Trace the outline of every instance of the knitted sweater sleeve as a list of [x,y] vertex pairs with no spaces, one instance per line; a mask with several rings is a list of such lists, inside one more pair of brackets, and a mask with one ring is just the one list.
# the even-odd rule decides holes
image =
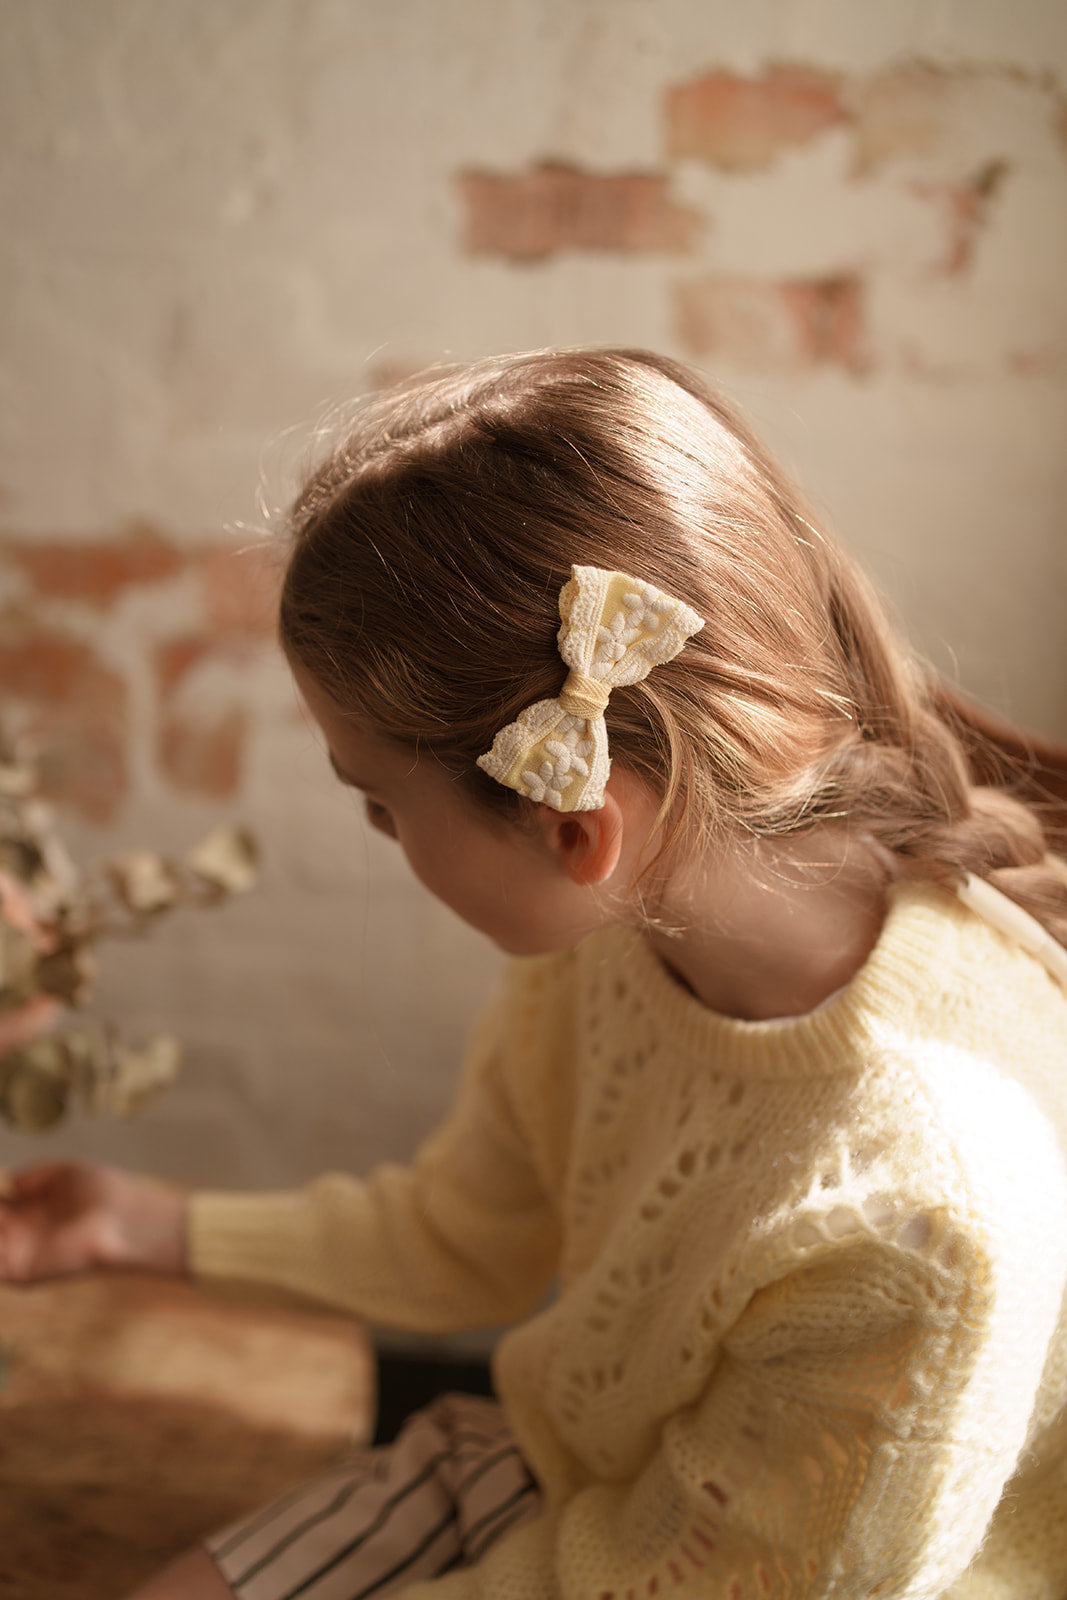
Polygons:
[[253,1194],[202,1192],[193,1197],[190,1221],[190,1258],[194,1275],[261,1286],[354,1311],[375,1322],[420,1331],[444,1331],[512,1320],[534,1306],[552,1278],[558,1253],[558,1222],[532,1153],[517,1131],[499,1078],[500,1040],[506,1020],[500,1004],[483,1021],[467,1061],[455,1108],[440,1128],[423,1143],[410,1168],[385,1163],[363,1179],[333,1172],[296,1191]]
[[757,1291],[721,1343],[709,1379],[691,1403],[670,1414],[634,1471],[579,1488],[536,1520],[498,1543],[476,1567],[405,1591],[403,1600],[577,1600],[676,1595],[677,1600],[812,1600],[830,1595],[856,1600],[877,1593],[926,1600],[945,1591],[974,1554],[1001,1484],[986,1472],[997,1441],[973,1438],[974,1417],[965,1397],[982,1349],[987,1275],[980,1260],[957,1255],[950,1272],[921,1251],[903,1251],[868,1239],[838,1245]]

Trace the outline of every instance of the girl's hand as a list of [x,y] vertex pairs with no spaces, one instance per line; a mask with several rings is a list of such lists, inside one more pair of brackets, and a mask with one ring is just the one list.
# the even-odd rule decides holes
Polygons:
[[187,1225],[189,1194],[176,1185],[97,1164],[66,1163],[37,1166],[12,1175],[0,1192],[0,1280],[24,1282],[102,1267],[138,1268],[176,1274],[187,1272]]

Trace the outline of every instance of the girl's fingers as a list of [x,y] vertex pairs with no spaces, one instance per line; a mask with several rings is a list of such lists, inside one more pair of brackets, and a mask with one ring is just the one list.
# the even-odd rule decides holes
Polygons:
[[74,1180],[81,1175],[81,1168],[75,1163],[44,1163],[10,1174],[8,1193],[16,1199],[26,1199],[45,1196],[51,1191],[55,1192],[71,1186]]
[[86,1269],[96,1264],[90,1229],[80,1224],[54,1230],[36,1208],[22,1213],[7,1206],[0,1206],[0,1278],[12,1282],[26,1282],[47,1277],[61,1276]]
[[21,1169],[8,1174],[8,1190],[11,1195],[26,1196],[39,1191],[42,1185],[47,1183],[62,1170],[62,1164],[51,1163]]
[[51,1163],[32,1167],[10,1175],[6,1192],[0,1203],[0,1277],[17,1282],[79,1270],[92,1264],[91,1190],[92,1169],[69,1163]]

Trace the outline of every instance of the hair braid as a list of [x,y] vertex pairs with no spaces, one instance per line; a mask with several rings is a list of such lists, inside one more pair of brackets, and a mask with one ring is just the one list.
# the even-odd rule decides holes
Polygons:
[[[857,699],[859,738],[836,750],[824,766],[823,784],[835,807],[862,824],[912,872],[947,882],[967,871],[985,879],[1040,921],[1054,937],[1067,946],[1067,861],[1059,854],[1067,829],[1067,751],[1031,740],[977,709],[903,657],[897,648],[895,696],[864,702],[859,693],[883,690],[887,679],[866,660],[847,675]],[[1040,782],[1036,772],[1053,781],[1051,789]],[[1025,765],[1019,758],[1025,750],[1031,759]]]

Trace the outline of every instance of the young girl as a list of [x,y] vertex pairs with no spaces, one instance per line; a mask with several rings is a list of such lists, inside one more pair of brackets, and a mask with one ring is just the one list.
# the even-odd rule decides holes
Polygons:
[[423,884],[518,959],[471,1052],[453,1113],[408,1169],[323,1178],[297,1194],[185,1196],[154,1182],[88,1166],[39,1170],[18,1179],[0,1229],[0,1261],[11,1278],[117,1262],[281,1286],[411,1330],[518,1321],[495,1355],[499,1404],[449,1399],[416,1418],[390,1452],[369,1452],[212,1539],[140,1592],[148,1597],[343,1600],[401,1590],[411,1600],[764,1600],[767,1596],[1065,1600],[1067,1573],[1067,875],[1031,807],[972,780],[991,761],[890,631],[870,591],[747,431],[685,368],[639,351],[568,351],[519,356],[425,378],[370,404],[298,497],[281,612],[281,639],[339,778],[364,792],[369,823],[397,840]]

